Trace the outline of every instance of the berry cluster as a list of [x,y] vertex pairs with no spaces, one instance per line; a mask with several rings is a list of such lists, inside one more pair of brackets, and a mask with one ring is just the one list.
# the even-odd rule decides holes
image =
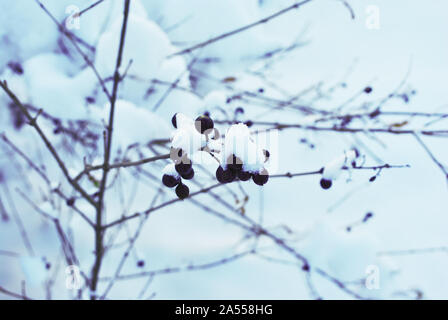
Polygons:
[[255,184],[262,186],[268,182],[269,175],[264,165],[269,159],[270,155],[269,151],[265,150],[260,150],[254,141],[247,125],[242,123],[232,124],[225,134],[224,151],[222,155],[222,165],[216,170],[216,176],[219,182],[224,183],[228,183],[238,179],[241,181],[246,181],[252,178]]
[[[180,113],[176,113],[172,118],[171,122],[175,130],[171,139],[171,153],[170,157],[173,162],[164,168],[162,180],[163,184],[170,188],[175,188],[176,194],[181,200],[189,197],[189,188],[182,181],[192,179],[195,173],[192,164],[193,153],[200,151],[205,151],[214,157],[220,164],[216,171],[216,178],[221,183],[229,183],[236,180],[243,181],[253,180],[255,184],[262,186],[268,182],[269,175],[263,164],[268,161],[270,154],[268,150],[260,150],[252,139],[247,125],[240,123],[231,125],[222,141],[220,135],[208,113],[197,117],[195,121]],[[256,158],[251,161],[247,161],[249,157]]]
[[[182,114],[176,113],[171,120],[173,127],[178,130],[173,136],[173,144],[177,143],[180,145],[171,147],[170,157],[173,163],[166,166],[163,173],[162,181],[164,185],[170,188],[176,187],[175,192],[179,199],[186,199],[189,195],[189,187],[183,183],[182,179],[187,180],[193,179],[195,172],[193,168],[191,159],[188,156],[189,148],[185,146],[185,141],[190,142],[191,135],[199,134],[204,135],[214,128],[214,121],[207,115],[201,115],[192,123],[190,119]],[[199,149],[204,146],[204,139],[199,136]],[[197,131],[192,134],[192,127]]]
[[[219,166],[216,171],[216,176],[217,180],[221,183],[228,183],[232,182],[237,179],[241,181],[247,181],[252,178],[253,182],[258,185],[262,186],[268,182],[269,176],[268,172],[264,167],[260,170],[254,171],[249,171],[243,167],[243,161],[238,157],[233,154],[228,157],[226,162],[224,166],[222,165]],[[265,149],[266,158],[267,160],[269,156],[269,152]]]
[[172,188],[176,187],[175,192],[179,199],[186,199],[189,195],[189,190],[188,186],[183,183],[181,179],[189,180],[194,177],[194,170],[192,167],[192,163],[181,163],[175,164],[171,164],[167,165],[164,169],[164,173],[162,179],[163,184],[167,187]]

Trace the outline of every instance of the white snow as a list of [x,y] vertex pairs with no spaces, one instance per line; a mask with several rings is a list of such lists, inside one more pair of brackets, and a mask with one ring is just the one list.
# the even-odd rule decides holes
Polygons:
[[[136,106],[128,101],[118,100],[115,107],[114,136],[116,138],[112,141],[116,148],[121,148],[122,150],[131,145],[136,143],[143,145],[154,139],[161,139],[166,138],[169,134],[169,127],[165,120],[159,117],[158,115],[147,110]],[[102,116],[106,124],[109,120],[109,113],[110,107],[108,102],[102,109]]]
[[[136,75],[144,79],[151,79],[157,76],[161,64],[169,52],[170,48],[170,42],[166,34],[153,22],[144,18],[130,14],[127,28],[124,51],[122,60],[125,67],[133,60],[128,73]],[[112,76],[114,72],[117,58],[112,52],[118,52],[121,31],[122,21],[118,20],[113,24],[109,30],[100,37],[97,49],[95,63],[100,73],[106,77]]]
[[324,166],[324,170],[322,175],[324,179],[331,180],[335,180],[338,178],[341,173],[343,168],[346,166],[349,168],[351,167],[351,163],[355,160],[356,156],[356,152],[354,150],[350,150],[335,158]]
[[265,158],[260,147],[252,140],[249,128],[244,123],[239,123],[230,126],[225,135],[224,150],[222,156],[225,161],[234,155],[242,160],[244,170],[251,172],[259,172],[263,167]]
[[180,177],[180,176],[175,169],[175,167],[174,163],[170,163],[163,168],[162,173],[162,174],[166,174],[171,176],[178,177],[176,178]]
[[28,86],[30,101],[36,108],[42,108],[51,115],[64,119],[81,119],[86,117],[87,112],[85,98],[93,92],[95,87],[96,79],[91,70],[86,69],[73,77],[69,76],[67,71],[69,62],[67,58],[61,55],[53,54],[40,54],[28,60],[24,63],[24,77]]
[[206,137],[198,132],[195,126],[194,120],[185,115],[181,113],[176,113],[176,121],[177,129],[172,133],[171,146],[175,148],[179,148],[183,150],[187,155],[191,155],[195,152],[199,150],[206,145]]

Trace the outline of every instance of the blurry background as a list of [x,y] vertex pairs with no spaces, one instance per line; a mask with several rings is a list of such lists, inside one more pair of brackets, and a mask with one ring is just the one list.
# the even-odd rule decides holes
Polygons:
[[[235,108],[244,107],[244,114],[237,114],[237,120],[313,124],[313,117],[295,108],[280,108],[268,99],[227,99],[249,92],[278,101],[288,101],[341,115],[349,112],[372,111],[379,105],[383,111],[447,113],[448,36],[447,2],[442,0],[349,1],[355,17],[342,1],[314,0],[273,20],[184,55],[169,56],[182,49],[260,19],[294,3],[286,0],[166,1],[132,0],[123,63],[128,69],[119,90],[113,160],[125,156],[136,159],[167,151],[165,146],[145,147],[150,140],[170,138],[172,114],[180,111],[194,118],[207,110],[215,120],[232,120]],[[384,169],[373,183],[368,180],[378,172],[370,170],[345,171],[329,190],[321,189],[317,175],[272,179],[262,188],[250,183],[218,189],[213,191],[238,209],[246,193],[245,214],[285,240],[309,259],[311,265],[320,267],[366,298],[447,298],[447,178],[412,134],[357,134],[289,129],[280,131],[277,154],[272,154],[278,173],[316,171],[354,146],[361,152],[366,165],[409,164],[410,168]],[[0,93],[0,131],[48,175],[51,187],[2,139],[0,153],[1,208],[4,220],[0,221],[0,286],[20,293],[25,280],[26,294],[34,298],[71,298],[77,295],[66,288],[65,262],[53,224],[36,212],[36,207],[60,220],[77,254],[80,269],[89,274],[93,261],[94,231],[50,189],[60,185],[69,197],[76,197],[33,129],[25,125],[5,93]],[[101,164],[103,123],[108,114],[107,101],[95,76],[75,48],[34,0],[1,1],[0,6],[0,76],[24,103],[42,109],[52,117],[40,117],[41,124],[64,157],[73,176],[83,170],[83,158],[89,163]],[[206,299],[313,299],[309,282],[323,298],[353,298],[326,279],[312,272],[310,281],[295,260],[268,240],[259,239],[263,254],[251,255],[211,268],[116,281],[107,298]],[[181,201],[154,212],[147,220],[120,274],[133,274],[151,270],[208,263],[247,250],[256,240],[237,227],[207,213],[195,202]],[[113,74],[122,20],[123,0],[106,0],[86,12],[71,25],[67,25],[104,80]],[[142,170],[124,169],[114,178],[106,200],[106,222],[147,209],[161,186],[161,171],[166,161],[143,165]],[[110,231],[107,242],[113,243],[104,260],[101,277],[113,277],[128,242],[139,223],[139,218]],[[350,125],[355,128],[378,127],[419,130],[432,119],[402,116],[373,119],[355,119]],[[95,0],[42,0],[43,5],[63,24],[66,17],[93,4]],[[421,137],[442,165],[448,160],[446,137]],[[199,202],[234,218],[230,210],[205,193],[194,198]],[[370,291],[363,284],[370,265],[379,268],[379,287]],[[93,220],[94,212],[83,199],[76,199],[76,206]],[[165,188],[155,203],[162,203],[175,197],[174,192]],[[203,187],[214,183],[204,171],[195,178]],[[446,129],[446,120],[437,118],[427,129]],[[92,194],[97,186],[85,178],[82,183]],[[100,284],[100,294],[107,288],[107,279]],[[367,85],[374,90],[369,94],[362,92]],[[367,213],[374,214],[363,224],[362,220]],[[172,82],[183,89],[169,89]],[[83,136],[77,141],[73,132]],[[35,206],[24,200],[23,193]],[[81,295],[88,298],[88,289]]]

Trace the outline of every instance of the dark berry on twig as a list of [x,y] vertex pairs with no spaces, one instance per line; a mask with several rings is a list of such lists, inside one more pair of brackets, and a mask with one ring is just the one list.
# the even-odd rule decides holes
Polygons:
[[269,176],[268,172],[265,168],[258,173],[253,174],[252,177],[253,180],[255,184],[262,186],[268,182]]
[[223,177],[224,183],[229,183],[235,180],[236,176],[236,173],[232,170],[228,168],[227,169],[223,171]]
[[75,202],[75,198],[72,197],[72,198],[67,199],[66,204],[71,207],[72,206],[73,206]]
[[190,168],[190,170],[186,172],[181,174],[182,178],[183,178],[187,180],[191,180],[194,176],[195,173],[193,168]]
[[138,260],[137,265],[140,269],[141,268],[145,266],[145,261],[143,260]]
[[189,187],[184,184],[180,183],[176,188],[175,191],[178,198],[182,200],[188,197],[189,195]]
[[171,176],[173,175],[164,174],[162,178],[162,180],[163,184],[167,187],[172,188],[178,185],[180,182],[181,181],[179,177]]
[[90,96],[88,96],[87,98],[86,96],[86,101],[88,104],[92,104],[95,103],[95,98]]
[[216,171],[216,176],[217,180],[221,183],[229,183],[233,181],[236,177],[236,173],[228,168],[224,170],[222,166],[219,166]]
[[364,91],[366,94],[370,94],[371,93],[373,89],[369,86],[365,88]]
[[223,183],[224,183],[223,175],[224,171],[223,167],[221,166],[219,166],[216,171],[216,177],[218,181],[218,182]]
[[177,129],[177,120],[176,118],[177,114],[178,113],[174,114],[171,120],[171,122],[173,126],[173,127]]
[[322,178],[320,181],[320,184],[323,189],[329,189],[332,185],[332,181],[327,179]]
[[181,161],[181,162],[175,165],[175,169],[180,175],[188,173],[189,171],[192,167],[192,162],[187,159],[183,159],[186,161]]
[[198,132],[202,134],[206,131],[213,128],[214,127],[214,123],[212,119],[210,117],[203,115],[201,116],[199,116],[195,121],[195,126]]
[[270,156],[270,152],[268,150],[264,149],[262,150],[265,157],[265,162],[267,162],[269,160]]
[[243,170],[239,172],[238,175],[239,180],[244,181],[248,181],[252,176],[252,174],[250,172],[244,171]]

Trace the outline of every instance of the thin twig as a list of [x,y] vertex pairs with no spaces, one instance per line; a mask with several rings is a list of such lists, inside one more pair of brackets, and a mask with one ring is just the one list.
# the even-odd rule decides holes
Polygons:
[[112,138],[116,103],[120,76],[119,70],[121,66],[123,53],[130,5],[130,0],[125,0],[124,5],[123,22],[121,30],[120,41],[114,75],[114,80],[110,105],[109,121],[107,126],[106,143],[103,167],[103,172],[98,195],[98,202],[96,216],[95,243],[95,254],[96,256],[94,265],[92,269],[92,277],[90,289],[92,293],[91,298],[96,300],[96,294],[97,284],[103,256],[103,235],[102,218],[104,203],[103,205],[106,189],[107,179],[110,168],[109,167],[112,145]]
[[56,150],[43,131],[37,123],[37,117],[32,117],[29,112],[27,108],[23,105],[17,97],[8,87],[6,81],[0,81],[0,86],[6,93],[10,98],[19,108],[28,120],[30,125],[35,129],[52,155],[67,180],[72,186],[75,190],[79,192],[88,202],[96,206],[95,201],[91,197],[75,180],[71,178],[69,172],[60,156],[59,155]]
[[84,9],[79,12],[76,16],[77,17],[81,17],[83,14],[92,9],[103,2],[105,1],[103,0],[99,0],[97,1]]
[[25,295],[20,294],[12,292],[0,286],[0,293],[2,293],[8,296],[19,299],[24,300],[32,300],[32,299]]
[[82,57],[83,59],[91,69],[93,71],[99,82],[103,91],[110,101],[111,96],[107,88],[103,79],[96,68],[93,63],[89,58],[82,50],[79,46],[73,34],[66,29],[51,13],[39,0],[35,0],[37,3],[43,10],[53,21],[57,25],[60,32],[64,35],[71,41],[75,48]]
[[[128,220],[147,215],[155,211],[182,200],[177,198],[168,201],[159,205],[146,210],[142,212],[135,213],[131,215],[123,217],[108,224],[104,226],[105,229],[109,228]],[[357,170],[376,170],[384,168],[386,169],[395,168],[408,168],[410,165],[393,165],[385,164],[380,166],[360,167],[354,167],[352,168],[344,167],[341,169],[346,170],[350,169]],[[282,177],[289,178],[301,176],[314,175],[322,174],[322,169],[310,171],[295,173],[287,173],[269,176],[273,178],[278,178]],[[212,190],[221,186],[226,186],[227,184],[218,183],[202,189],[193,193],[191,193],[187,199],[191,198],[204,193],[207,193]]]
[[225,264],[229,263],[250,255],[255,252],[252,250],[247,251],[213,261],[202,264],[191,264],[184,267],[171,267],[157,270],[149,271],[145,271],[137,273],[121,275],[117,277],[107,277],[101,278],[101,281],[121,280],[125,280],[144,277],[175,273],[184,272],[195,271],[213,268]]
[[438,160],[429,148],[418,135],[419,134],[414,133],[414,136],[418,143],[422,146],[425,151],[429,156],[433,162],[437,165],[444,174],[447,181],[448,183],[448,171],[446,167]]
[[290,11],[298,8],[313,0],[306,0],[301,2],[298,2],[271,15],[261,19],[257,21],[236,29],[225,33],[215,37],[203,42],[197,44],[189,48],[180,51],[170,55],[168,58],[189,53],[198,49],[204,47],[213,43],[234,35],[245,31],[252,28],[266,23],[273,19],[274,19]]
[[[118,163],[111,164],[109,165],[109,169],[117,169],[121,168],[134,167],[164,159],[168,159],[170,158],[170,154],[162,154],[164,155],[160,155],[143,159],[135,161],[126,161]],[[76,176],[75,180],[79,180],[80,177],[85,174],[90,173],[88,172],[99,170],[104,168],[104,166],[102,165],[97,165],[95,166],[86,166],[86,168],[80,173]]]

